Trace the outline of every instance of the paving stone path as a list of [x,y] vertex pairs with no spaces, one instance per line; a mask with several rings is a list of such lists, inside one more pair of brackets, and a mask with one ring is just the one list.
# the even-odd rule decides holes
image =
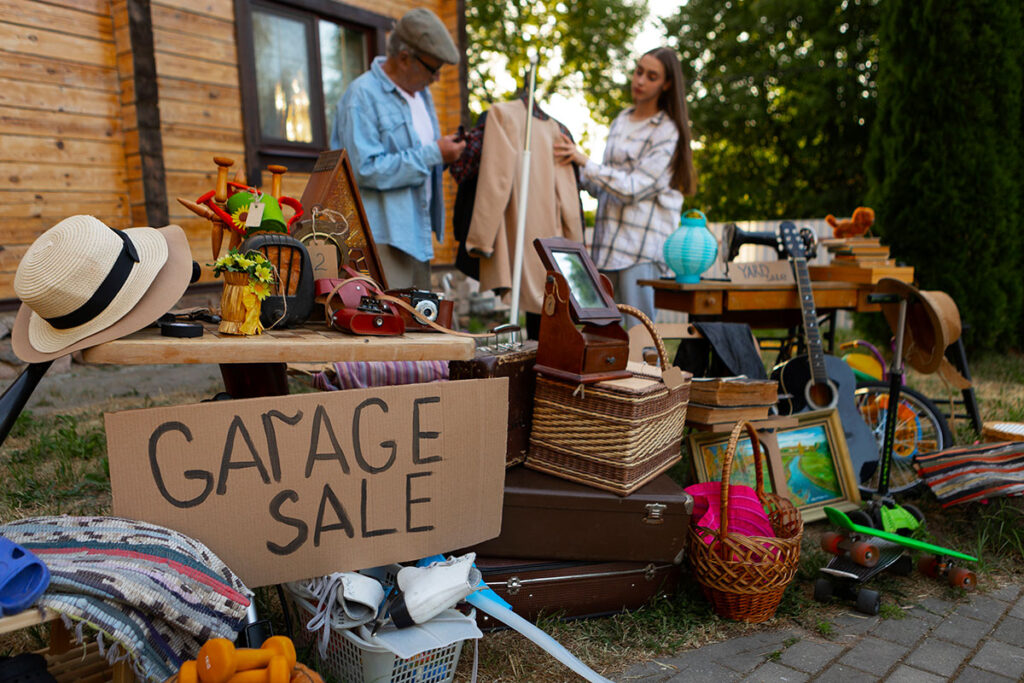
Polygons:
[[989,593],[972,595],[967,602],[955,603],[929,597],[905,613],[905,619],[867,617],[849,611],[832,621],[836,631],[827,639],[817,633],[799,629],[785,629],[744,636],[633,667],[615,679],[620,683],[651,683],[701,681],[784,681],[792,683],[807,681],[854,683],[865,681],[888,681],[892,683],[928,683],[945,681],[998,683],[1024,680],[1024,593],[1019,585],[1011,585]]

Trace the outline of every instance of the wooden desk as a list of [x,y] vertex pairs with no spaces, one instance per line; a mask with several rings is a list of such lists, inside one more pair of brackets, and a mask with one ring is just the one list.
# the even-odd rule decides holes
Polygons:
[[248,337],[220,334],[213,325],[206,325],[203,336],[189,339],[165,337],[155,328],[147,328],[128,336],[84,350],[83,359],[86,363],[131,365],[216,363],[220,365],[226,391],[235,399],[288,394],[286,362],[471,360],[476,352],[474,339],[437,333],[410,333],[397,337],[374,337],[349,335],[328,329],[321,323],[290,329],[265,331],[262,335]]
[[[802,325],[801,310],[796,284],[742,285],[725,282],[708,281],[691,284],[680,284],[671,279],[640,280],[638,284],[653,286],[655,293],[655,305],[660,308],[690,313],[691,320],[714,320],[730,322],[747,322],[753,327],[792,327]],[[879,312],[880,305],[868,303],[867,296],[875,289],[873,284],[830,282],[812,282],[816,312],[820,315],[831,315],[840,310],[863,312]]]

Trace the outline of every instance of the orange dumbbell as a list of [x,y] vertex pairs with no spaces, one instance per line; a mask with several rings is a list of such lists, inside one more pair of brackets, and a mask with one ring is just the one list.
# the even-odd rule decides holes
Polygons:
[[227,683],[290,683],[291,674],[294,663],[290,664],[285,656],[273,655],[265,668],[242,671],[233,675],[228,679]]
[[260,649],[236,648],[231,641],[221,638],[212,639],[202,646],[196,660],[199,680],[203,683],[227,683],[235,673],[268,667],[271,659],[276,656],[282,657],[289,672],[294,667],[296,660],[296,653],[291,640],[283,636],[274,636],[266,640]]

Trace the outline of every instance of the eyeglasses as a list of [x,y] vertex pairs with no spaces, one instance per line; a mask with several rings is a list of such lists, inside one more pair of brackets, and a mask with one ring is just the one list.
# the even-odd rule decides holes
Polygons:
[[436,66],[432,66],[422,59],[418,54],[414,53],[410,53],[432,76],[436,76],[440,70],[444,64],[439,64]]

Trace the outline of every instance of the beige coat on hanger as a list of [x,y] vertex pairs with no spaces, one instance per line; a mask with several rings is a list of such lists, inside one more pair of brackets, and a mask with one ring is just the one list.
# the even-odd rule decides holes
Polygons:
[[[526,124],[526,104],[520,99],[493,105],[487,115],[475,201],[466,243],[469,253],[480,258],[480,286],[482,290],[493,289],[505,294],[511,287],[516,235],[518,200],[520,189],[520,167]],[[558,237],[583,242],[583,229],[577,185],[572,165],[555,165],[552,145],[560,136],[559,124],[553,119],[543,121],[534,117],[531,136],[531,156],[520,302],[521,310],[540,314],[546,272],[532,244],[535,238]]]

